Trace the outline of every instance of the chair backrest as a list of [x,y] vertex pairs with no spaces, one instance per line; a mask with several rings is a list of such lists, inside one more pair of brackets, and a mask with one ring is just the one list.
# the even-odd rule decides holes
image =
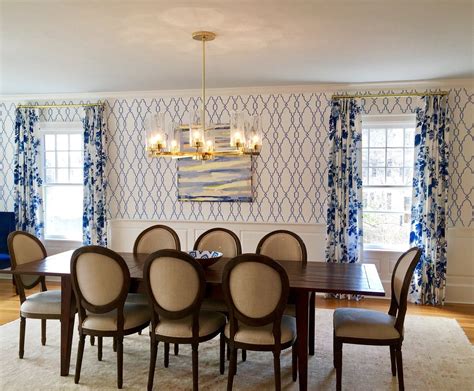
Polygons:
[[[27,263],[43,259],[47,256],[47,253],[45,247],[39,239],[33,235],[22,231],[14,231],[8,235],[8,249],[11,257],[12,269],[14,269],[18,266]],[[33,275],[21,275],[15,278],[20,295],[21,300],[24,301],[24,289],[30,289],[34,287],[39,283],[42,282],[45,291],[44,277]]]
[[242,253],[242,249],[240,241],[237,235],[233,232],[224,228],[213,228],[200,235],[196,241],[193,249],[202,251],[206,250],[210,251],[214,250],[223,253],[223,257],[232,258],[241,254]]
[[201,304],[204,297],[205,289],[205,274],[203,268],[196,260],[186,253],[176,250],[159,250],[149,255],[145,261],[144,270],[144,277],[145,287],[151,304],[153,308],[152,320],[152,324],[156,324],[159,320],[159,316],[170,319],[179,319],[191,315],[196,315],[197,320]]
[[180,241],[178,236],[174,230],[169,227],[162,225],[154,225],[141,232],[135,241],[133,249],[134,254],[141,253],[146,254],[150,254],[156,251],[164,249],[169,249],[180,250]]
[[86,317],[86,310],[96,314],[104,313],[117,309],[117,324],[118,330],[123,329],[123,307],[129,290],[130,282],[130,273],[127,264],[120,255],[111,250],[104,247],[96,246],[84,246],[74,251],[71,258],[71,270],[72,284],[78,307],[80,320],[80,326]]
[[396,327],[401,332],[407,308],[407,298],[409,289],[413,274],[421,256],[421,249],[414,247],[408,250],[400,256],[394,268],[392,275],[391,287],[392,291],[391,298],[391,305],[388,313],[397,317]]
[[8,236],[11,232],[15,231],[15,216],[13,212],[0,212],[0,253],[4,254],[8,254],[8,247],[7,240]]
[[234,258],[225,265],[223,273],[223,289],[229,312],[230,325],[232,338],[238,328],[238,322],[242,322],[247,325],[255,327],[266,325],[270,323],[274,323],[274,332],[281,332],[281,319],[288,300],[289,290],[289,279],[283,267],[267,256],[255,254],[244,254]]
[[277,230],[272,232],[271,232],[263,237],[258,244],[256,252],[258,254],[265,255],[275,260],[299,261],[305,263],[307,262],[307,252],[306,247],[302,239],[298,235],[293,232],[285,230]]

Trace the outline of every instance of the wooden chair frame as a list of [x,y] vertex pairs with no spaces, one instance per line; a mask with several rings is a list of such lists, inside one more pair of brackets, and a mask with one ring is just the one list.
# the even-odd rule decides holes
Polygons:
[[140,241],[147,233],[156,229],[163,229],[171,233],[175,241],[176,246],[176,250],[180,250],[181,246],[179,237],[175,231],[171,228],[165,225],[163,225],[157,224],[159,225],[154,225],[147,228],[140,233],[136,239],[134,243],[133,249],[133,253],[136,254],[138,253],[137,249]]
[[[340,391],[342,386],[342,348],[344,343],[353,344],[384,346],[389,346],[390,350],[391,366],[392,376],[396,376],[398,371],[399,390],[404,391],[402,349],[403,335],[403,328],[407,307],[407,300],[408,292],[414,271],[418,263],[421,256],[421,250],[416,247],[412,247],[400,256],[393,270],[391,281],[391,301],[388,313],[390,315],[396,317],[395,328],[401,337],[393,339],[373,339],[340,337],[336,337],[335,331],[333,337],[334,361],[334,366],[336,369],[336,389]],[[397,302],[396,296],[394,290],[394,281],[396,272],[403,258],[409,253],[414,251],[416,252],[407,270],[400,293],[400,302]]]
[[[20,313],[20,329],[19,352],[19,357],[21,360],[24,356],[24,348],[26,324],[26,318],[37,319],[41,319],[41,342],[43,346],[46,344],[46,323],[47,319],[60,319],[60,314],[55,315],[49,314],[24,314]],[[36,242],[40,248],[43,254],[43,258],[47,257],[47,252],[42,242],[35,236],[29,233],[21,231],[14,231],[9,234],[7,240],[7,244],[11,259],[12,270],[16,269],[18,265],[13,245],[14,238],[18,235],[26,236]],[[20,298],[20,305],[26,301],[25,289],[31,289],[40,284],[40,292],[46,292],[47,290],[46,282],[44,276],[40,276],[29,285],[25,285],[20,275],[14,274],[14,280],[16,284],[16,288]]]
[[[276,390],[281,390],[280,359],[281,350],[292,347],[292,366],[293,380],[296,381],[297,359],[296,339],[282,344],[281,341],[281,322],[288,301],[289,291],[289,279],[284,269],[277,262],[266,256],[255,254],[244,254],[234,258],[226,264],[223,272],[222,283],[224,293],[227,304],[229,308],[229,324],[230,330],[229,335],[226,339],[230,347],[230,365],[229,369],[227,390],[232,391],[233,379],[236,373],[237,359],[237,349],[257,351],[272,351],[274,358],[275,386]],[[233,269],[237,266],[245,262],[260,263],[265,264],[273,269],[279,274],[282,286],[282,290],[280,298],[274,310],[265,316],[258,318],[249,317],[239,311],[235,305],[230,290],[230,277]],[[272,323],[272,332],[276,343],[272,345],[264,344],[248,344],[235,341],[235,335],[239,327],[239,321],[251,327],[261,327]]]
[[[148,321],[136,327],[124,330],[124,305],[129,291],[130,283],[130,273],[127,264],[121,256],[113,251],[107,248],[99,246],[84,246],[74,251],[71,258],[71,277],[72,286],[76,299],[78,309],[79,321],[79,343],[76,367],[75,380],[76,385],[79,382],[86,334],[87,335],[98,337],[98,349],[99,361],[102,357],[102,337],[114,337],[114,348],[117,352],[117,387],[122,389],[123,381],[123,340],[124,336],[136,333],[144,329],[149,325]],[[85,299],[79,287],[76,270],[77,262],[80,256],[87,253],[100,254],[108,257],[114,260],[120,266],[123,276],[123,282],[121,290],[117,297],[112,301],[104,305],[99,306],[92,304]],[[105,331],[101,330],[87,329],[82,326],[83,322],[86,318],[86,311],[96,314],[103,314],[113,310],[117,310],[117,330]]]
[[223,232],[227,234],[232,237],[236,244],[237,250],[237,255],[241,255],[242,253],[242,248],[240,240],[238,236],[232,231],[228,229],[220,227],[216,227],[208,230],[201,234],[196,240],[193,247],[193,250],[198,250],[199,245],[202,240],[207,236],[212,233],[217,232]]
[[[224,346],[223,327],[209,335],[199,336],[199,319],[201,304],[204,297],[206,284],[205,275],[203,268],[196,260],[186,253],[176,250],[160,250],[149,255],[145,262],[144,269],[144,282],[151,309],[150,347],[151,349],[148,383],[148,390],[153,390],[153,385],[158,345],[160,341],[165,343],[165,349],[169,347],[169,343],[180,344],[192,344],[193,387],[194,391],[198,391],[198,349],[199,343],[210,340],[220,334],[220,374],[224,373]],[[183,261],[191,265],[197,273],[199,280],[199,286],[198,291],[194,300],[188,307],[178,311],[169,311],[160,306],[153,294],[150,278],[150,270],[152,265],[155,260],[162,257],[172,257]],[[192,315],[192,337],[176,337],[162,336],[155,333],[156,328],[159,322],[160,316],[169,319],[180,319]]]
[[[302,254],[302,259],[301,261],[304,268],[307,263],[307,251],[306,246],[304,242],[299,235],[291,231],[285,230],[275,230],[265,235],[259,242],[257,246],[256,253],[261,254],[262,247],[266,240],[276,234],[286,234],[296,239],[300,246]],[[315,351],[315,316],[316,294],[315,292],[311,292],[309,302],[310,311],[309,314],[309,322],[308,345],[309,355],[314,355]],[[289,303],[294,302],[294,298],[290,296]]]

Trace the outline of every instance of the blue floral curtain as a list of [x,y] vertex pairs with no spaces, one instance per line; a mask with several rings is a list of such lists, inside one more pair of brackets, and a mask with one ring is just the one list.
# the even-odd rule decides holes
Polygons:
[[36,109],[24,108],[18,108],[16,111],[15,130],[14,143],[15,141],[14,169],[14,208],[16,225],[16,229],[28,232],[42,239],[44,226],[42,212],[42,198],[41,194],[42,180],[39,168],[39,152],[40,140],[37,134],[37,127],[39,119]]
[[448,144],[449,127],[448,104],[448,95],[423,96],[424,108],[417,109],[417,125],[415,135],[415,161],[412,200],[410,245],[419,247],[423,252],[419,263],[416,268],[410,294],[412,301],[423,304],[443,304],[445,299],[446,271],[447,261],[446,218],[448,195],[448,161],[449,157]]
[[330,148],[328,172],[328,196],[326,262],[352,263],[357,262],[361,259],[362,251],[362,205],[361,144],[361,110],[355,99],[333,99],[331,103],[331,112],[329,126],[329,139],[331,144]]
[[106,214],[107,210],[106,195],[107,181],[105,172],[107,157],[106,151],[107,137],[106,123],[104,117],[104,106],[92,106],[85,108],[85,115],[83,120],[84,132],[84,195],[83,218],[83,243],[87,245],[91,244],[96,245],[107,246],[107,223]]

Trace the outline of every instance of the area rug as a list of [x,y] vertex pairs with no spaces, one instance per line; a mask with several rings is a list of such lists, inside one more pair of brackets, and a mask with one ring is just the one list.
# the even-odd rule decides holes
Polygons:
[[[116,357],[112,349],[112,340],[104,339],[104,355],[102,363],[97,360],[97,348],[87,342],[84,354],[80,385],[75,385],[73,379],[77,348],[77,332],[74,339],[70,373],[68,377],[59,377],[59,321],[48,321],[46,347],[40,344],[40,320],[27,320],[25,351],[24,360],[18,358],[19,321],[15,321],[0,327],[0,390],[116,390]],[[405,324],[405,339],[403,351],[406,390],[474,390],[474,349],[455,319],[418,316],[407,316]],[[389,348],[344,345],[343,360],[343,390],[398,390],[397,379],[390,374]],[[316,355],[309,358],[309,373],[308,390],[335,390],[335,371],[332,365],[332,310],[317,309],[316,314]],[[149,359],[149,337],[145,333],[124,338],[124,390],[146,390]],[[181,345],[179,356],[170,355],[169,369],[163,367],[163,345],[160,345],[155,376],[154,390],[190,390],[192,386],[191,351],[189,347]],[[238,363],[238,373],[234,380],[234,390],[274,390],[272,353],[248,352],[247,361]],[[227,362],[225,375],[220,375],[218,362],[219,344],[217,339],[199,345],[199,385],[201,390],[225,390],[227,379]],[[282,390],[298,390],[298,385],[291,380],[291,353],[289,349],[281,355]]]

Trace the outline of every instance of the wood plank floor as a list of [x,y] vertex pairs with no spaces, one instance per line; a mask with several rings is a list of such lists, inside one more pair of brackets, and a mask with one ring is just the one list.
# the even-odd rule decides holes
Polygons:
[[[409,304],[408,309],[408,314],[412,315],[435,316],[452,318],[456,319],[466,334],[471,343],[474,344],[474,305],[451,304],[447,304],[443,307],[420,306],[420,305]],[[19,298],[15,293],[14,286],[10,280],[0,280],[0,325],[13,321],[19,317]],[[325,299],[321,297],[317,297],[316,306],[318,308],[334,309],[338,307],[348,306],[353,307],[366,308],[388,312],[389,300],[371,299],[367,298],[359,302],[346,301],[344,300]],[[48,285],[48,289],[59,289],[61,284],[51,281]],[[33,292],[38,290],[31,290]]]

